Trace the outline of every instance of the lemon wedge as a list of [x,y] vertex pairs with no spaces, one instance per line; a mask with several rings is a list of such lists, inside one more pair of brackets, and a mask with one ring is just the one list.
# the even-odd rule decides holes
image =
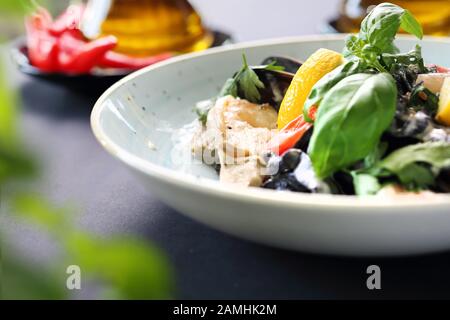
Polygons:
[[450,126],[450,77],[447,77],[444,81],[444,83],[441,90],[439,104],[439,108],[438,113],[436,118],[438,122],[439,122],[448,126]]
[[295,76],[285,96],[281,105],[278,117],[278,128],[281,129],[283,128],[302,113],[304,104],[310,93],[313,87],[320,79],[343,63],[344,59],[341,54],[331,50],[325,49],[320,49],[311,55],[298,71]]

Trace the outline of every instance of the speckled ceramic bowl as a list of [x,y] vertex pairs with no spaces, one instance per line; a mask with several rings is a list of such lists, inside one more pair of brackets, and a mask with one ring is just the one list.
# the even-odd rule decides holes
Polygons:
[[[406,255],[432,252],[450,249],[450,196],[443,195],[427,199],[411,198],[406,199],[362,198],[343,196],[298,194],[255,189],[238,189],[219,184],[215,171],[203,164],[193,163],[178,152],[189,132],[187,125],[197,118],[192,109],[197,101],[216,95],[224,82],[241,65],[241,56],[244,51],[252,63],[258,63],[270,55],[284,55],[304,59],[319,48],[323,47],[341,51],[343,47],[343,35],[283,39],[238,45],[209,50],[203,53],[183,56],[145,69],[125,78],[108,90],[96,103],[92,116],[92,127],[97,138],[106,150],[132,169],[148,187],[149,191],[173,208],[199,221],[233,235],[275,246],[316,253],[347,255]],[[450,66],[450,39],[430,39],[422,41],[425,58],[429,62]],[[415,40],[404,38],[398,41],[402,50],[409,50],[416,44]]]

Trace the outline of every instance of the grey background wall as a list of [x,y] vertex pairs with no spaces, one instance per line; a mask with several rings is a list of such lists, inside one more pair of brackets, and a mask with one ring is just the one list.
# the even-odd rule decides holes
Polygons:
[[191,0],[191,2],[203,16],[206,23],[212,27],[226,30],[234,34],[237,41],[244,41],[278,37],[319,33],[321,25],[337,13],[340,0],[315,0],[311,1],[299,0],[278,0],[274,1],[268,0]]

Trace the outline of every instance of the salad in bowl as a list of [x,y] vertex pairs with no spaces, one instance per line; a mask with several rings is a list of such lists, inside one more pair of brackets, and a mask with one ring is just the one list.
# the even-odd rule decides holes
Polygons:
[[196,158],[216,168],[222,182],[231,186],[244,186],[295,192],[352,195],[398,195],[429,196],[435,193],[450,193],[450,69],[424,61],[419,44],[409,52],[400,52],[394,43],[397,32],[402,30],[420,39],[424,36],[421,26],[411,13],[394,4],[384,3],[374,8],[362,22],[360,34],[348,35],[343,52],[320,48],[303,62],[283,56],[268,57],[258,66],[249,66],[244,53],[242,66],[224,85],[219,95],[197,104],[198,128],[191,142],[192,152]]

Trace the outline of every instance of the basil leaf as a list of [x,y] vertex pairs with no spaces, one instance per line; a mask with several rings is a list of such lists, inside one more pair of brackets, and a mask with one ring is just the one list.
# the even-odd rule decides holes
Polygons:
[[420,24],[409,11],[390,3],[384,3],[375,7],[363,21],[361,25],[361,30],[359,36],[363,41],[379,49],[384,52],[389,52],[392,48],[393,41],[400,27],[404,29],[405,31],[414,35],[419,39],[423,39],[423,31]]
[[450,166],[450,143],[444,142],[428,142],[426,143],[411,145],[395,151],[379,163],[378,167],[387,170],[396,175],[410,165],[416,163],[425,163],[431,165],[433,170],[436,174],[441,170]]
[[330,90],[324,98],[318,111],[313,135],[310,144],[309,153],[313,163],[315,171],[319,178],[325,178],[337,171],[355,163],[369,155],[379,142],[382,134],[390,125],[394,117],[397,100],[397,91],[394,79],[387,73],[373,75],[369,74],[358,74],[347,77]]
[[409,10],[404,10],[404,13],[401,18],[401,27],[404,31],[409,33],[415,36],[420,39],[423,39],[423,35],[424,35],[422,26],[421,25],[412,14]]
[[338,83],[345,78],[349,76],[354,74],[361,73],[367,68],[366,64],[360,60],[351,60],[326,75],[320,80],[316,84],[313,88],[304,106],[304,116],[306,121],[311,122],[313,121],[309,117],[309,112],[311,107],[320,105],[323,99],[328,92]]
[[364,165],[365,169],[374,167],[381,159],[385,154],[387,151],[389,146],[387,142],[380,142],[380,144],[375,147],[368,155],[364,160]]

